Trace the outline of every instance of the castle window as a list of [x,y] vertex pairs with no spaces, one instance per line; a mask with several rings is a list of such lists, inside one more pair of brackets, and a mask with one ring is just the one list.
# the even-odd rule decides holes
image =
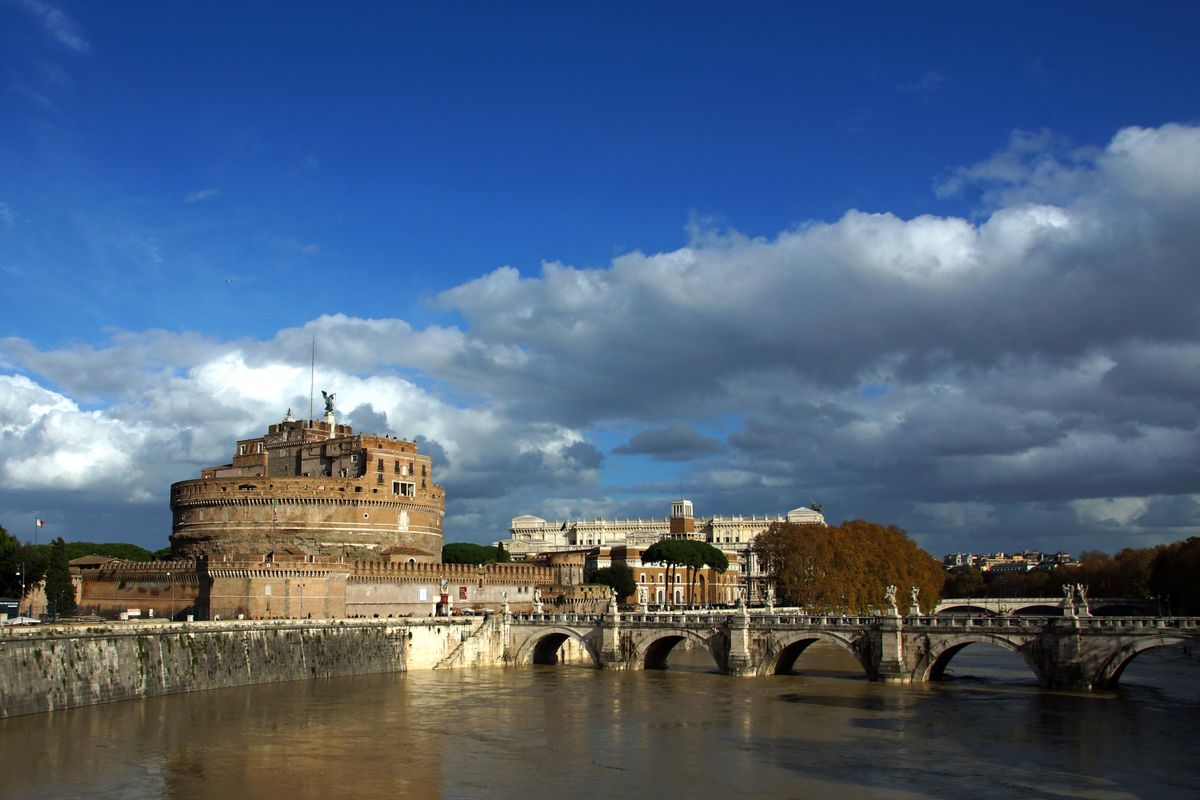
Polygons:
[[377,461],[377,471],[382,473],[384,470],[384,462],[382,458]]
[[421,473],[423,477],[427,475],[426,469],[426,465],[422,464],[422,466]]
[[394,472],[400,475],[401,471],[401,465],[399,460],[394,460]]
[[238,454],[240,455],[244,455],[245,453],[245,445],[243,444],[238,446]]

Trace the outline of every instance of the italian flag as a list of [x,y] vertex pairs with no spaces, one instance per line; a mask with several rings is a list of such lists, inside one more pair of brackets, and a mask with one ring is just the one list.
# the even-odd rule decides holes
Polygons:
[[45,526],[45,521],[39,517],[35,517],[35,523],[36,527],[40,528]]

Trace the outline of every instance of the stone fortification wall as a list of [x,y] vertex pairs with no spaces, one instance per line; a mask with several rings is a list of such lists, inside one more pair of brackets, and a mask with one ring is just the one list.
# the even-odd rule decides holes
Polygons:
[[203,592],[202,576],[197,572],[195,560],[187,559],[158,562],[135,562],[113,561],[96,570],[91,570],[81,576],[78,603],[81,612],[113,618],[132,609],[137,610],[143,618],[184,619],[189,614],[195,614],[198,600]]
[[532,564],[454,565],[367,561],[347,563],[332,557],[311,562],[294,560],[275,562],[202,559],[165,562],[113,562],[82,577],[81,607],[110,619],[134,609],[144,618],[212,620],[298,618],[325,619],[355,617],[424,617],[432,614],[440,598],[442,578],[447,581],[452,609],[501,609],[506,591],[512,611],[531,611],[535,586],[544,590],[556,581],[554,569]]
[[555,582],[555,573],[551,568],[529,564],[494,564],[485,566],[454,564],[422,565],[370,562],[356,562],[348,581],[346,591],[346,611],[351,616],[398,615],[427,616],[433,613],[440,598],[440,583],[443,578],[447,581],[451,608],[457,612],[465,608],[501,610],[506,592],[511,611],[515,612],[532,611],[534,588],[544,588]]
[[11,716],[182,692],[272,682],[500,662],[503,644],[496,624],[479,620],[437,619],[387,622],[374,620],[283,622],[223,622],[156,624],[135,623],[19,630],[5,628],[0,635],[0,717]]

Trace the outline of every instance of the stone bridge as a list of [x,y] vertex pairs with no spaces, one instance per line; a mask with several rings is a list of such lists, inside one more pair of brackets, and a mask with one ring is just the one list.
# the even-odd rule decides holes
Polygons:
[[787,674],[805,649],[815,642],[829,642],[851,653],[872,681],[916,683],[939,679],[955,655],[974,642],[992,644],[1021,655],[1045,688],[1088,690],[1115,688],[1124,669],[1138,654],[1152,648],[1190,644],[1200,646],[1200,617],[1031,617],[849,616],[711,611],[679,613],[670,612],[592,615],[568,614],[522,614],[497,616],[492,624],[502,626],[506,664],[556,664],[560,647],[569,640],[576,642],[598,668],[619,670],[664,668],[672,648],[686,640],[706,649],[722,672],[731,675]]
[[[935,614],[962,614],[1064,616],[1064,598],[1060,596],[1048,598],[945,598],[940,600],[934,610]],[[1159,603],[1153,600],[1124,598],[1105,598],[1089,597],[1087,601],[1091,615],[1110,616],[1126,616],[1153,615],[1160,612]]]

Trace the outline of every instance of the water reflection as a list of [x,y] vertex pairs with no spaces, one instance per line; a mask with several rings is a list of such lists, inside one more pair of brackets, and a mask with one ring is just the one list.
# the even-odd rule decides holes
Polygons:
[[1022,661],[997,648],[971,646],[955,657],[947,682],[907,687],[867,682],[853,657],[834,645],[813,645],[797,660],[793,674],[740,680],[720,676],[706,649],[672,649],[666,670],[618,673],[571,665],[332,679],[198,693],[0,721],[0,795],[48,798],[331,798],[447,797],[611,796],[657,793],[672,797],[862,797],[871,798],[1046,797],[1164,797],[1200,794],[1200,780],[1186,764],[1199,703],[1200,664],[1178,652],[1152,651],[1136,658],[1119,693],[1042,692]]

